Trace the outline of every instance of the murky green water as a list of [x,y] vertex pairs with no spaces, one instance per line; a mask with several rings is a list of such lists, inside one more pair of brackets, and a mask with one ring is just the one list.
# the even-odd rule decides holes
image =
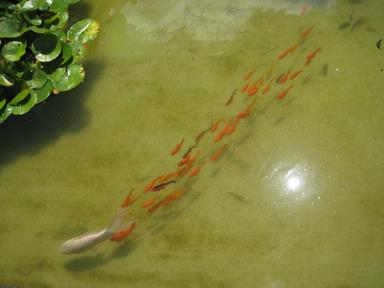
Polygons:
[[[384,36],[383,3],[379,1],[311,1],[306,15],[299,16],[305,2],[293,1],[202,1],[115,1],[84,1],[71,12],[76,17],[98,19],[101,25],[100,36],[90,49],[86,82],[75,91],[57,96],[34,110],[26,117],[11,119],[0,127],[0,179],[1,183],[0,214],[0,287],[154,287],[314,287],[340,288],[382,287],[384,283],[384,196],[383,192],[384,150],[383,120],[384,50],[377,49],[376,42]],[[307,54],[318,47],[322,50],[294,82],[294,86],[284,100],[273,99],[282,85],[276,83],[268,94],[256,96],[257,102],[250,118],[240,121],[234,134],[228,137],[229,149],[216,163],[207,158],[214,150],[211,136],[204,135],[201,145],[201,156],[207,163],[198,176],[183,184],[189,188],[182,198],[150,216],[142,213],[135,233],[122,243],[105,242],[81,254],[73,256],[58,254],[58,248],[63,241],[80,234],[107,227],[121,202],[133,187],[137,193],[154,177],[172,171],[179,160],[169,155],[171,148],[184,137],[189,146],[199,133],[211,125],[211,121],[237,113],[249,103],[239,91],[244,83],[243,76],[249,69],[256,68],[256,76],[270,70],[273,75],[301,68]],[[313,25],[314,29],[306,41],[291,55],[282,60],[275,59],[279,53],[297,41],[299,33]],[[224,105],[234,89],[238,90],[231,106]]]

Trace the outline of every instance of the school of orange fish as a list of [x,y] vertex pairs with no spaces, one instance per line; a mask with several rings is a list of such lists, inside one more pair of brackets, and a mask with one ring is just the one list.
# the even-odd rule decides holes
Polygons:
[[[234,90],[224,105],[229,107],[238,98],[242,97],[251,100],[245,102],[245,106],[233,116],[218,119],[212,122],[208,128],[199,133],[196,137],[193,145],[185,147],[185,138],[181,139],[170,151],[171,157],[177,157],[176,166],[174,170],[153,178],[140,191],[136,192],[132,189],[121,204],[121,208],[129,209],[135,202],[150,215],[161,209],[165,209],[184,195],[187,189],[178,185],[182,178],[197,177],[207,163],[219,161],[231,144],[227,143],[222,144],[225,138],[230,137],[236,132],[236,128],[251,115],[256,104],[257,94],[261,97],[273,97],[280,101],[286,97],[293,89],[295,80],[304,74],[306,69],[321,51],[320,47],[307,52],[302,64],[299,69],[286,71],[279,75],[272,75],[272,71],[268,71],[263,73],[257,77],[256,69],[253,68],[246,72],[242,79],[244,83],[241,88]],[[281,52],[276,57],[276,62],[283,61],[284,59],[297,52],[298,48],[304,44],[314,29],[314,25],[307,28],[298,35],[297,42]],[[201,139],[211,137],[214,146],[213,153],[208,157],[203,158],[199,146]],[[110,239],[112,241],[120,241],[131,235],[136,226],[137,222],[133,222],[129,227],[115,233]],[[272,86],[276,86],[277,93],[272,94]]]

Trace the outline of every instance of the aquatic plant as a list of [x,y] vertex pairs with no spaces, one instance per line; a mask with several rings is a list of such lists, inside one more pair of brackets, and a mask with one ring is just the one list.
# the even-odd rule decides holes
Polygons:
[[5,0],[0,2],[0,123],[4,122],[10,115],[21,115],[26,113],[37,104],[46,100],[50,95],[55,94],[73,89],[83,81],[85,74],[81,61],[84,58],[88,42],[96,38],[100,26],[97,21],[90,19],[81,20],[74,24],[65,33],[65,29],[68,19],[68,6],[80,0]]

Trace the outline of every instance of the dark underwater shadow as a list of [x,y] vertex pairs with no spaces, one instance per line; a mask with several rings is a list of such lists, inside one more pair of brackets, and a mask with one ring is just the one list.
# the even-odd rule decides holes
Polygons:
[[69,133],[77,133],[83,130],[86,126],[90,118],[90,114],[85,105],[86,100],[91,92],[93,84],[97,82],[103,71],[103,65],[98,62],[90,61],[83,66],[85,66],[86,76],[84,82],[74,90],[50,96],[46,102],[37,105],[25,115],[17,116],[10,116],[4,123],[0,124],[0,171],[8,164],[16,160],[23,155],[33,155],[39,152],[44,147],[57,141],[60,136]]

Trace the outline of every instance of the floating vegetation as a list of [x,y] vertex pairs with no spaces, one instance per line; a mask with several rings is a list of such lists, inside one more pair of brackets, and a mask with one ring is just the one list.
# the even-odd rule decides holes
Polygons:
[[80,0],[50,0],[30,1],[24,0],[22,1],[1,1],[0,8],[0,123],[4,122],[10,115],[21,115],[27,113],[37,104],[46,100],[50,95],[73,89],[83,81],[85,73],[80,61],[84,58],[88,42],[96,38],[100,26],[97,21],[89,19],[82,20],[76,23],[65,32],[65,28],[68,18],[68,6]]

